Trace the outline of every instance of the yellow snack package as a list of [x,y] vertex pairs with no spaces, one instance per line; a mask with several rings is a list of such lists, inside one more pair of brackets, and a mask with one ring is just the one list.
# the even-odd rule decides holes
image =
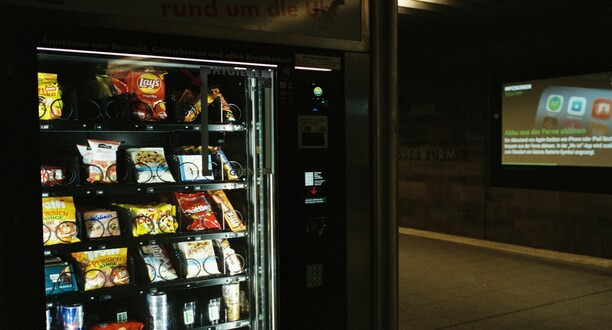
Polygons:
[[178,227],[178,223],[176,219],[176,206],[171,204],[161,203],[156,204],[137,205],[121,204],[113,204],[116,206],[126,209],[128,212],[129,220],[132,226],[132,233],[134,237],[150,235],[176,233]]
[[245,226],[230,202],[223,190],[209,190],[207,192],[215,203],[221,208],[221,211],[226,222],[230,227],[233,232],[237,232],[246,230],[246,226]]
[[81,242],[77,236],[78,230],[76,222],[76,211],[72,195],[65,197],[48,197],[42,198],[43,239],[44,245],[64,244],[68,243]]
[[39,110],[39,116],[40,120],[50,120],[60,118],[62,115],[62,110],[61,91],[57,79],[57,74],[51,73],[44,73],[38,72],[38,88]]
[[85,291],[118,285],[125,285],[129,283],[129,273],[127,267],[127,248],[110,249],[76,252],[71,254],[80,265],[83,273],[84,287]]

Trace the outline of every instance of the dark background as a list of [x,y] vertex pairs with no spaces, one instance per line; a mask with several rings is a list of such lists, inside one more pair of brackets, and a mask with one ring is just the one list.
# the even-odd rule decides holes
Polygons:
[[400,226],[601,257],[612,257],[612,204],[610,170],[599,169],[517,168],[499,166],[499,89],[502,82],[523,80],[612,70],[611,6],[605,1],[460,1],[439,1],[447,5],[428,5],[418,9],[401,9],[399,19],[399,70],[399,188],[398,221]]

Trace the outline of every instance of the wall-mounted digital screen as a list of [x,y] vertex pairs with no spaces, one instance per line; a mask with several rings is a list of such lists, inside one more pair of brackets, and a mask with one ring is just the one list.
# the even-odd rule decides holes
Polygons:
[[503,165],[610,167],[612,167],[612,72],[599,73],[508,83],[502,85],[501,160]]

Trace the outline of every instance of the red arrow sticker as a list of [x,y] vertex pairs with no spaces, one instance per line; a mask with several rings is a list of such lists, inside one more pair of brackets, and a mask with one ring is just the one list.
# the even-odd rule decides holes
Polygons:
[[312,195],[315,195],[317,192],[317,190],[315,186],[313,186],[311,191]]

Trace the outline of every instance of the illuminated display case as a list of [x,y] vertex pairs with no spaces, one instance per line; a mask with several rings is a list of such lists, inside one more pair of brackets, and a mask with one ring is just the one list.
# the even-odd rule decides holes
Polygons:
[[91,329],[100,324],[130,322],[148,329],[269,329],[269,292],[273,292],[274,276],[267,271],[272,268],[273,179],[266,166],[273,157],[269,130],[273,112],[276,65],[211,61],[203,59],[41,47],[37,49],[41,179],[45,273],[46,307],[50,329],[60,329],[75,324]]

